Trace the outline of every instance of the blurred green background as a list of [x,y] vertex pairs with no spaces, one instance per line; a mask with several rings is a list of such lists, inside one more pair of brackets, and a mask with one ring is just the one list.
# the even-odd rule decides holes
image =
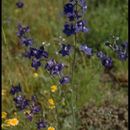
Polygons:
[[[44,92],[49,90],[51,85],[53,84],[52,80],[47,75],[47,74],[43,68],[39,69],[38,72],[39,75],[36,79],[34,76],[34,71],[31,66],[31,62],[25,58],[21,54],[24,49],[18,43],[19,41],[16,35],[17,29],[17,24],[21,23],[24,25],[29,25],[31,30],[30,33],[35,42],[35,46],[39,46],[43,42],[50,43],[50,45],[47,49],[51,55],[54,55],[56,48],[56,43],[55,38],[61,36],[67,40],[67,36],[66,38],[62,31],[64,23],[63,10],[63,5],[65,2],[65,0],[24,0],[24,4],[25,4],[23,9],[17,9],[16,4],[17,0],[3,0],[2,3],[2,111],[5,111],[9,113],[15,108],[12,102],[12,98],[9,93],[10,88],[12,84],[16,84],[20,82],[22,86],[24,91],[28,97],[34,94],[37,95],[43,94]],[[125,42],[128,38],[128,0],[87,0],[88,9],[85,18],[87,21],[87,25],[91,30],[86,34],[82,34],[78,39],[79,43],[86,43],[89,47],[98,48],[103,48],[109,55],[114,56],[113,52],[109,49],[104,47],[103,43],[110,37],[114,35],[119,36]],[[127,84],[121,83],[115,83],[107,81],[112,79],[104,73],[104,69],[101,64],[99,60],[94,56],[90,59],[82,54],[77,54],[77,67],[76,71],[74,75],[76,83],[78,87],[79,95],[78,103],[79,107],[81,107],[86,104],[92,102],[96,103],[97,105],[106,100],[107,100],[115,104],[127,103]],[[114,58],[115,66],[113,71],[117,78],[123,79],[127,81],[128,77],[128,61],[122,62]],[[72,43],[72,38],[70,44]],[[40,99],[40,95],[38,98]]]

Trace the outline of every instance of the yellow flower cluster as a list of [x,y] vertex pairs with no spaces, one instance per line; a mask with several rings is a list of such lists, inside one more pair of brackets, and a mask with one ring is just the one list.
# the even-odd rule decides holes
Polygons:
[[48,130],[55,130],[55,128],[53,127],[48,127]]
[[6,120],[7,116],[7,113],[6,112],[2,112],[2,119],[6,119],[4,122],[3,124],[2,122],[2,128],[8,126],[14,126],[18,125],[19,121],[17,118],[7,119]]
[[2,119],[5,119],[7,117],[7,113],[6,112],[2,112]]
[[57,86],[56,85],[52,85],[51,88],[51,92],[53,92],[53,93],[57,91]]
[[17,118],[11,118],[13,119],[8,119],[5,121],[8,126],[14,126],[18,125],[19,121]]
[[8,92],[4,89],[2,89],[2,96],[5,96],[7,93]]
[[35,79],[36,78],[39,76],[38,73],[35,72],[34,75]]
[[50,109],[54,109],[55,107],[55,101],[51,98],[52,99],[48,99],[49,107]]
[[[49,108],[52,109],[56,108],[55,107],[55,102],[53,98],[49,98],[51,99],[48,99]],[[56,85],[52,85],[51,88],[51,92],[53,93],[57,91],[57,86]],[[49,126],[47,130],[55,130],[55,128],[50,126],[50,128]]]

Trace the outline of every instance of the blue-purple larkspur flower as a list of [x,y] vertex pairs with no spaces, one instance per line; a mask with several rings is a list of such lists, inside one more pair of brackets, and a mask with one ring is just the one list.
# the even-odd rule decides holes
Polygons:
[[120,51],[117,53],[119,59],[123,61],[127,59],[128,56],[126,52]]
[[120,45],[120,50],[123,51],[127,51],[128,49],[128,42],[125,42]]
[[19,8],[23,8],[24,4],[22,1],[20,1],[16,3],[16,6]]
[[85,28],[86,21],[82,20],[81,20],[79,21],[78,21],[75,28],[76,28],[76,32],[88,32],[88,28],[86,26]]
[[31,38],[22,37],[20,40],[22,44],[24,44],[26,46],[31,46],[33,42]]
[[36,96],[32,96],[31,101],[31,113],[34,114],[39,113],[41,110],[41,106],[38,102]]
[[46,58],[48,58],[48,53],[42,49],[32,48],[30,48],[30,54],[33,56],[37,59],[39,59],[43,57]]
[[75,17],[76,17],[75,13],[69,13],[67,15],[66,13],[66,17],[70,20],[68,21],[74,21]]
[[87,9],[86,0],[79,0],[79,2],[82,8],[83,14]]
[[61,85],[64,85],[70,82],[70,77],[69,76],[66,76],[62,77],[59,81]]
[[123,44],[125,49],[128,49],[128,41],[125,41]]
[[113,66],[113,61],[111,57],[105,57],[101,59],[102,65],[107,69],[111,69]]
[[68,45],[62,44],[62,49],[58,52],[63,56],[69,55],[71,50],[71,45],[67,44]]
[[36,123],[37,125],[38,130],[43,129],[41,128],[46,128],[47,125],[45,121],[44,120],[40,120]]
[[60,74],[60,73],[62,70],[64,66],[64,64],[59,63],[55,63],[57,62],[53,59],[51,59],[48,61],[47,62],[45,66],[45,70],[46,69],[51,73],[49,74],[55,75]]
[[10,92],[12,95],[16,95],[15,94],[22,91],[21,88],[20,84],[16,85],[18,86],[14,86],[12,85]]
[[25,99],[25,97],[20,95],[19,95],[15,97],[14,100],[16,107],[17,108],[20,110],[22,110],[26,108],[29,104],[29,100]]
[[29,26],[23,27],[21,27],[23,26],[19,24],[18,26],[18,30],[17,35],[18,37],[22,37],[23,36],[30,31],[30,30]]
[[24,56],[29,58],[33,57],[37,59],[46,58],[48,58],[48,52],[40,48],[39,49],[30,47],[29,50],[24,53]]
[[120,60],[125,61],[128,57],[128,42],[125,42],[119,45],[115,44],[113,46],[115,52]]
[[72,3],[68,3],[64,5],[64,13],[66,14],[70,13],[69,14],[71,13],[72,14],[74,10],[74,5]]
[[111,57],[109,57],[106,55],[101,51],[99,51],[98,53],[97,51],[97,56],[101,61],[102,65],[107,69],[111,69],[113,66],[113,61]]
[[30,121],[32,121],[33,118],[33,114],[31,113],[25,113],[26,118]]
[[[81,20],[86,10],[87,10],[87,5],[86,5],[86,1],[85,0],[69,0],[69,2],[67,4],[65,4],[65,6],[64,6],[64,14],[65,14],[65,16],[66,16],[67,20],[66,22],[68,22],[69,19],[69,23],[65,23],[65,25],[64,25],[63,33],[65,33],[67,36],[70,36],[76,33],[78,33],[78,32],[88,32],[90,30],[85,26],[85,21],[84,20]],[[72,21],[78,21],[76,24],[74,24],[75,22]],[[80,21],[78,21],[79,19]]]
[[86,55],[91,56],[92,54],[92,48],[90,48],[86,45],[80,45],[80,48],[78,48],[86,54]]
[[41,106],[38,104],[34,104],[30,107],[33,107],[31,109],[31,113],[35,114],[40,112],[41,110]]
[[41,64],[40,60],[36,59],[33,59],[32,62],[31,66],[36,70],[38,70],[38,69],[41,65]]
[[54,65],[50,71],[51,74],[54,75],[60,74],[60,73],[62,70],[64,66],[64,64],[58,64],[58,63]]
[[49,62],[48,60],[45,66],[45,70],[46,69],[49,71],[51,71],[53,67],[56,63],[54,59],[50,59]]
[[64,26],[63,32],[68,36],[75,34],[75,27],[72,23],[70,24],[66,23]]
[[96,54],[98,58],[102,59],[106,56],[102,51],[98,51],[100,52],[96,52],[98,53]]

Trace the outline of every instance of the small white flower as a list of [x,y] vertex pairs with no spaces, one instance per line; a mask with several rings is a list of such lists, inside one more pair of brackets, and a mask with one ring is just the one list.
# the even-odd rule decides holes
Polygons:
[[45,45],[45,42],[42,42],[42,45]]
[[62,40],[65,41],[64,37]]

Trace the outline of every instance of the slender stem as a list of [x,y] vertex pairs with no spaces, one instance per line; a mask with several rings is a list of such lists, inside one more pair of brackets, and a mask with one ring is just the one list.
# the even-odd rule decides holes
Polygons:
[[[76,91],[73,83],[74,79],[74,73],[76,58],[76,50],[77,36],[75,32],[74,39],[74,52],[72,64],[72,76],[71,74],[72,79],[71,83],[72,87],[72,108],[73,122],[73,130],[76,130],[76,123],[75,119],[76,119],[75,113],[75,109],[77,100],[77,89]],[[77,6],[78,2],[76,1],[75,7],[76,5],[76,12],[77,10]],[[75,26],[77,22],[75,19]],[[75,98],[76,95],[76,100]],[[75,97],[74,95],[75,93]]]
[[76,46],[77,38],[76,40],[76,35],[75,33],[74,46],[74,52],[72,66],[72,85],[71,83],[72,87],[72,107],[73,121],[73,130],[75,130],[76,129],[75,124],[76,123],[75,120],[75,111],[74,108],[75,110],[74,99],[75,101],[74,96],[75,88],[73,83],[74,79],[74,71],[75,67],[76,53]]
[[5,44],[6,45],[7,45],[7,41],[6,38],[3,26],[2,27],[2,31]]

